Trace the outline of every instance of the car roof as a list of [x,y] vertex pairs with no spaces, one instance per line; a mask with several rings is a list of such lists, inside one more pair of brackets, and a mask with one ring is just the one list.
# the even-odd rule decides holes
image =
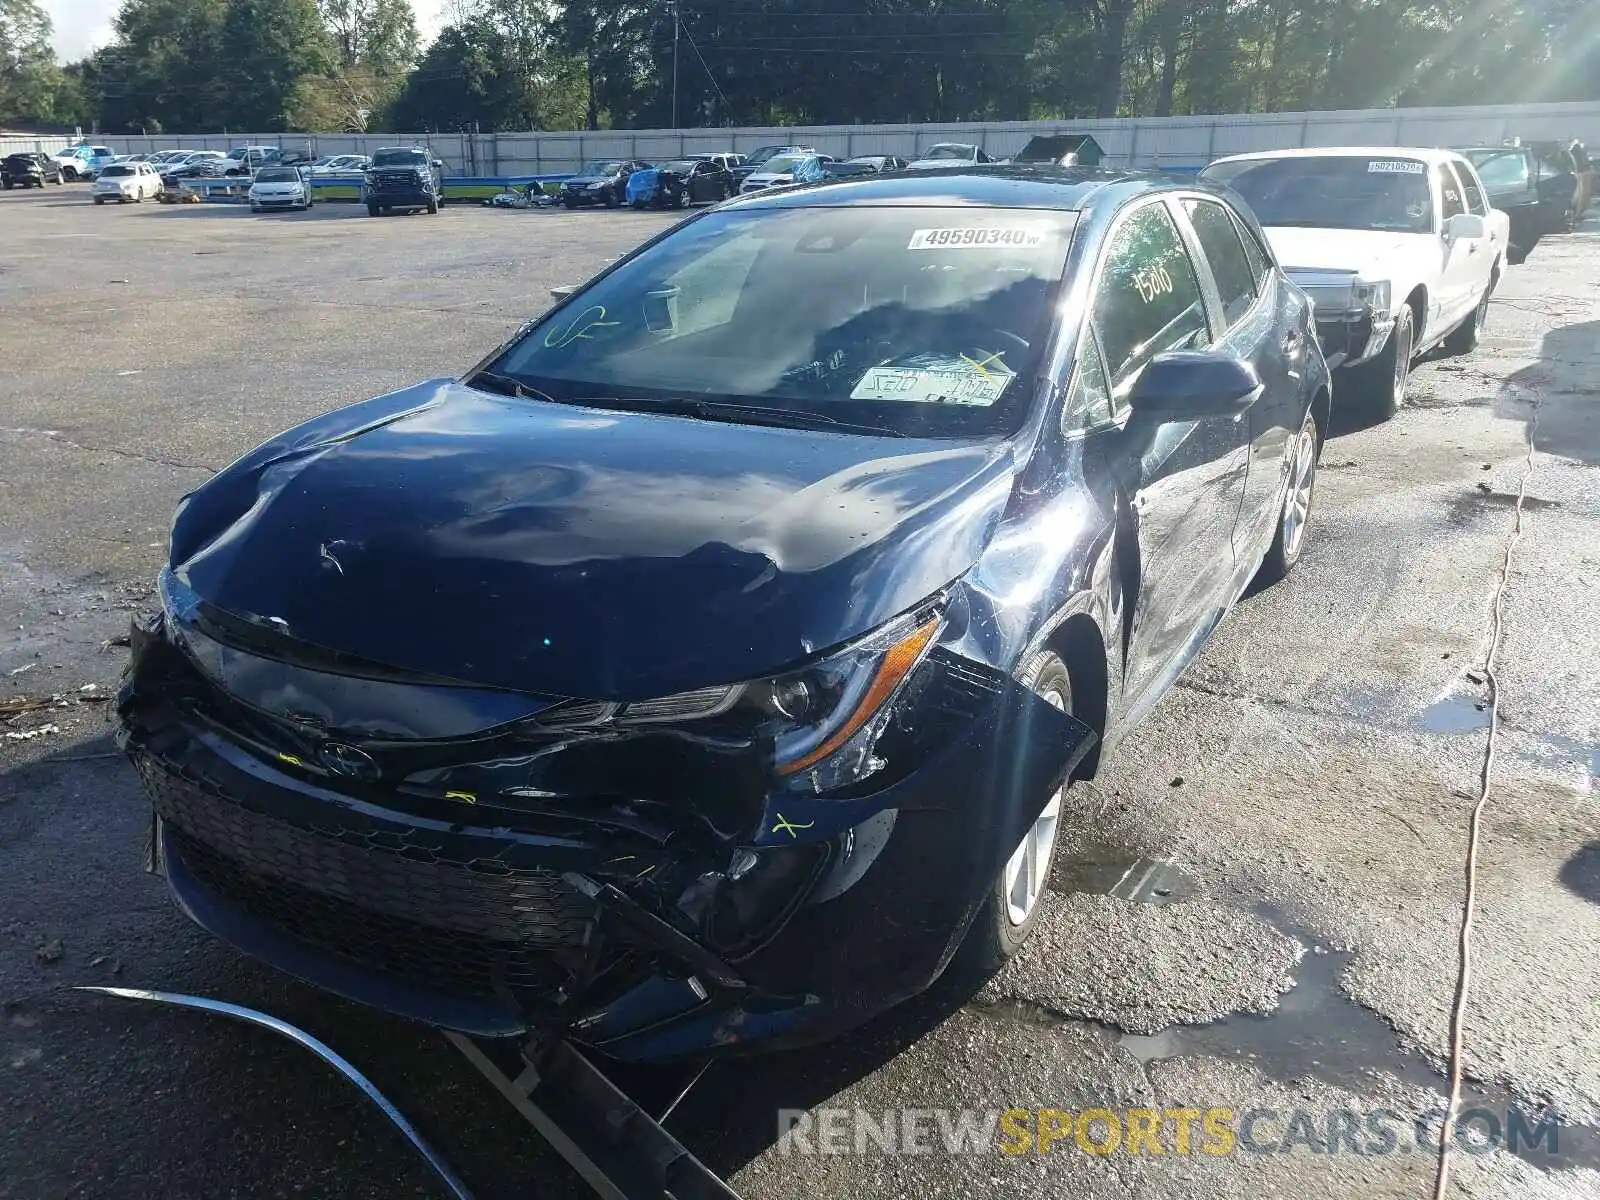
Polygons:
[[1459,156],[1459,151],[1451,149],[1400,146],[1338,146],[1301,148],[1253,152],[1217,158],[1211,165],[1228,162],[1290,158],[1347,157],[1416,158],[1432,164],[1446,161]]
[[1193,177],[1141,171],[1023,165],[968,165],[909,173],[881,174],[748,195],[725,203],[722,208],[810,207],[863,205],[949,207],[1037,208],[1076,211],[1104,198],[1118,204],[1138,194],[1179,188],[1224,194],[1223,190]]

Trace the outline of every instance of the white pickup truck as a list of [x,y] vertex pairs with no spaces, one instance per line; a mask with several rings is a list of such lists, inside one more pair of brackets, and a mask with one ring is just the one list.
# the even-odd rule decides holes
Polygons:
[[1447,353],[1465,354],[1476,347],[1494,289],[1504,271],[1509,238],[1509,216],[1488,206],[1485,191],[1473,165],[1458,153],[1438,149],[1341,147],[1255,153],[1219,159],[1200,172],[1203,179],[1231,188],[1253,209],[1284,271],[1314,300],[1318,335],[1335,376],[1335,404],[1355,402],[1372,418],[1387,419],[1401,405],[1412,363],[1423,353],[1441,344]]

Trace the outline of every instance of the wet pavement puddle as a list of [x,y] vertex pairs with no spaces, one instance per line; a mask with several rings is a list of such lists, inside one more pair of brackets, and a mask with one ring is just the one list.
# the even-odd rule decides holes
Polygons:
[[1423,732],[1450,735],[1467,734],[1487,729],[1492,721],[1488,703],[1469,696],[1452,695],[1440,699],[1423,710],[1413,721],[1413,728]]
[[[1117,1044],[1139,1062],[1148,1079],[1151,1066],[1167,1060],[1192,1056],[1244,1063],[1274,1082],[1293,1086],[1311,1078],[1360,1096],[1371,1094],[1384,1075],[1406,1087],[1434,1092],[1437,1111],[1425,1114],[1435,1139],[1447,1085],[1446,1076],[1417,1051],[1407,1046],[1381,1016],[1347,996],[1338,985],[1341,974],[1353,957],[1350,952],[1324,950],[1316,937],[1271,903],[1258,902],[1247,906],[1257,917],[1307,948],[1295,970],[1295,983],[1270,1014],[1239,1013],[1206,1024],[1173,1026],[1152,1035],[1129,1034],[1109,1026]],[[1497,1138],[1518,1157],[1543,1170],[1600,1169],[1600,1128],[1564,1122],[1539,1104],[1518,1100],[1507,1090],[1464,1082],[1458,1114],[1491,1113]],[[1198,894],[1198,882],[1171,858],[1149,858],[1079,847],[1056,863],[1056,878],[1072,891],[1115,896],[1133,902],[1167,905]],[[1012,1000],[998,1007],[1007,1017],[1030,1023],[1058,1024],[1071,1019],[1026,1002]],[[1536,1136],[1511,1146],[1504,1135],[1514,1118]],[[1466,1125],[1471,1132],[1481,1131],[1486,1119],[1480,1115]],[[1470,1132],[1458,1131],[1458,1145],[1469,1150]]]

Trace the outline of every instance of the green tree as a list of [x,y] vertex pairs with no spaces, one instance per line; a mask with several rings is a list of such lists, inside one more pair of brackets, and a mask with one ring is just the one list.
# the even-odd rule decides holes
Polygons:
[[320,0],[319,9],[338,57],[338,64],[346,69],[363,68],[379,79],[402,76],[416,64],[419,48],[419,37],[410,0]]
[[0,117],[28,121],[49,121],[53,119],[61,78],[50,42],[52,27],[49,17],[34,0],[0,0]]
[[221,28],[222,66],[228,77],[224,116],[230,128],[249,131],[283,130],[290,126],[296,92],[305,77],[328,74],[335,60],[333,47],[313,0],[228,0]]

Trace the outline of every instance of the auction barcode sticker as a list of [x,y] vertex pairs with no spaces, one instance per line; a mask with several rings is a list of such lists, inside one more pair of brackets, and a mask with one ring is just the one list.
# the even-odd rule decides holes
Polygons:
[[921,229],[914,230],[907,249],[918,250],[964,248],[1030,248],[1042,245],[1049,232],[1049,227],[1042,225],[1020,225],[1014,226],[968,227]]
[[1368,173],[1384,173],[1425,174],[1425,165],[1419,161],[1402,160],[1371,160],[1368,165]]

